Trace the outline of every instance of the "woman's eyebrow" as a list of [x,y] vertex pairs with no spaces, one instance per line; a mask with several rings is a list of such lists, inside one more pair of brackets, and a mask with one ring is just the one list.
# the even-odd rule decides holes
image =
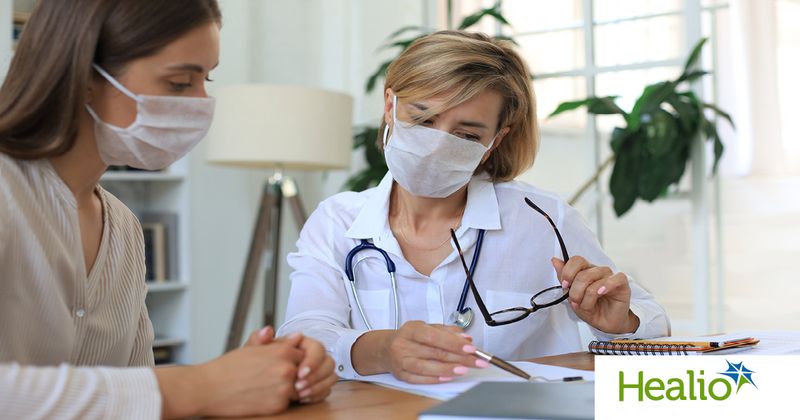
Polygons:
[[[484,129],[488,129],[488,126],[484,123],[477,121],[467,120],[459,121],[459,125],[467,127],[480,128]],[[419,103],[410,103],[410,105],[420,111],[424,112],[430,109],[426,105]]]
[[468,121],[461,121],[460,120],[459,125],[470,127],[481,128],[485,129],[489,127],[485,124],[481,122],[477,121],[470,121],[466,120]]
[[426,106],[422,104],[418,103],[411,103],[410,105],[420,111],[427,111],[429,108]]
[[167,67],[168,70],[175,71],[187,71],[199,73],[204,73],[205,71],[204,67],[198,64],[188,63],[183,63],[179,64],[174,64]]

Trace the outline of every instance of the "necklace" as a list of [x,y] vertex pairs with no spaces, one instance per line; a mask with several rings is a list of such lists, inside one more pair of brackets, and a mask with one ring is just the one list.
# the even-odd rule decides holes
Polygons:
[[[425,248],[414,245],[410,240],[409,242],[402,225],[398,226],[399,230],[404,242],[408,245],[418,250],[427,251],[434,251],[440,248],[450,240],[449,233],[445,240],[435,247],[431,248]],[[455,230],[461,225],[461,220],[465,210],[465,206],[464,206],[457,217],[458,221],[456,225],[452,228]],[[408,222],[408,218],[406,218],[406,224],[411,225]]]

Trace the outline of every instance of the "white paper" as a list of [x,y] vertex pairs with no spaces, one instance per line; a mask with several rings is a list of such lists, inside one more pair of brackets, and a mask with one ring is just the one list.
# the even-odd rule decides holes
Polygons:
[[754,355],[773,355],[800,354],[800,331],[745,331],[733,334],[743,337],[753,337],[760,340],[758,344],[739,353],[741,354]]
[[[459,377],[455,377],[453,381],[438,384],[426,385],[409,384],[400,380],[389,374],[363,376],[359,380],[376,384],[414,394],[441,400],[448,400],[466,391],[482,382],[497,381],[525,382],[525,380],[492,365],[484,369],[470,369],[469,374]],[[532,376],[552,380],[559,380],[565,377],[581,376],[585,380],[594,381],[594,372],[553,366],[521,361],[512,363]]]

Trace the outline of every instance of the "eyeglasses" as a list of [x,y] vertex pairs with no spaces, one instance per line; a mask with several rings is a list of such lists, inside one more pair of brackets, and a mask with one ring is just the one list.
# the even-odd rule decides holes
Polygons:
[[[465,272],[469,286],[475,298],[477,304],[488,326],[498,326],[505,325],[520,321],[540,309],[556,305],[566,300],[569,295],[569,289],[564,290],[560,285],[544,289],[530,297],[530,308],[520,307],[509,308],[490,313],[487,309],[478,291],[467,266],[462,250],[458,241],[454,230],[450,229],[451,235],[457,250]],[[569,256],[560,233],[550,216],[526,197],[524,202],[533,209],[545,217],[552,227],[558,240],[561,249],[564,263],[569,260]]]

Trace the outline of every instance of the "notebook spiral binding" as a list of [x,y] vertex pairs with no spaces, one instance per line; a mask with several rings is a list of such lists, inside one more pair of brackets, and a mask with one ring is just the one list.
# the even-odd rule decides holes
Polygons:
[[692,345],[684,344],[645,344],[632,342],[630,343],[617,343],[606,341],[598,341],[594,340],[589,344],[589,348],[592,353],[603,355],[689,355],[687,350]]

